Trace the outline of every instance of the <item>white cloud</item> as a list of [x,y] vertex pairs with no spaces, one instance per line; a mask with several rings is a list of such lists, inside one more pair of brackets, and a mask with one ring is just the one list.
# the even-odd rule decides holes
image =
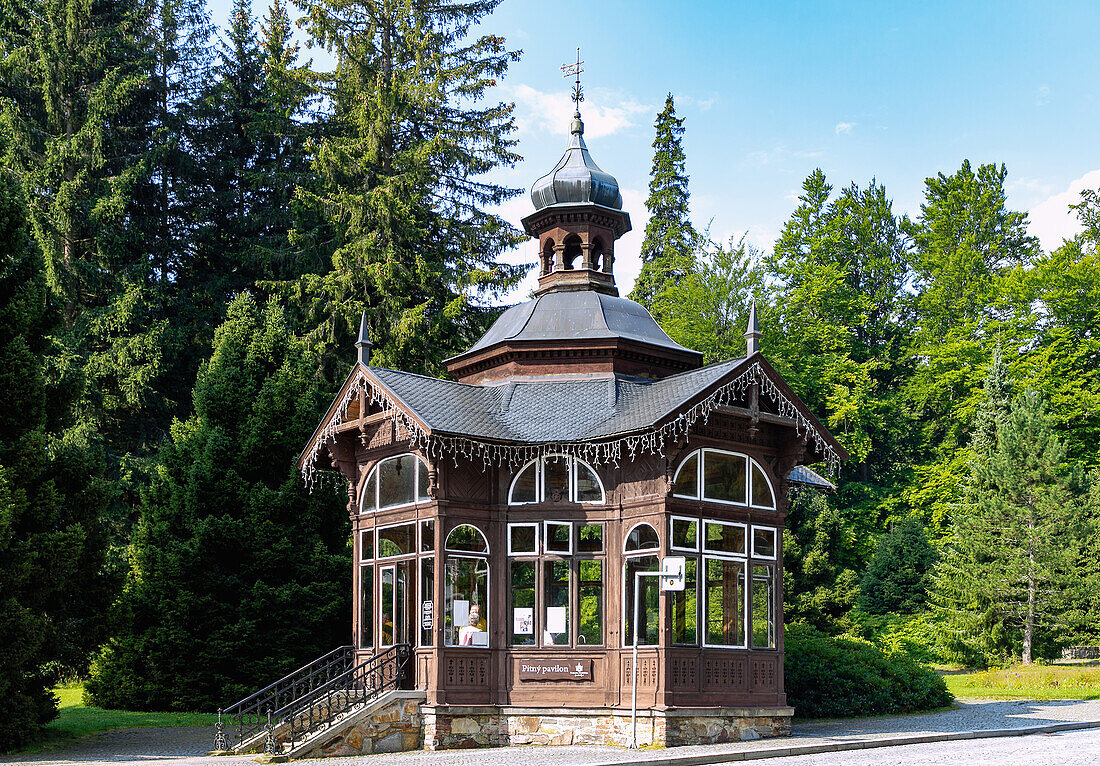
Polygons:
[[1013,180],[1006,185],[1007,191],[1021,191],[1029,193],[1036,196],[1045,197],[1049,196],[1053,192],[1053,188],[1050,184],[1045,183],[1038,179],[1032,179],[1020,177]]
[[837,123],[835,127],[835,134],[839,136],[840,134],[850,135],[853,128],[858,124],[855,122],[842,122]]
[[1067,190],[1051,196],[1029,208],[1030,233],[1038,238],[1044,249],[1050,251],[1060,246],[1064,240],[1072,237],[1081,231],[1081,226],[1074,212],[1069,209],[1069,205],[1079,203],[1081,190],[1100,188],[1100,169],[1089,172],[1069,183]]
[[1036,106],[1043,106],[1050,103],[1051,90],[1049,86],[1044,84],[1037,89],[1036,102]]
[[[503,86],[504,96],[517,102],[516,119],[521,135],[540,132],[556,135],[568,134],[575,107],[568,91],[546,93],[524,84]],[[601,92],[598,99],[593,99],[594,103],[581,105],[586,137],[598,138],[619,132],[634,125],[634,118],[641,114],[655,112],[651,106],[642,104],[631,98],[610,96]]]
[[749,152],[746,156],[748,160],[754,164],[761,165],[766,165],[788,159],[813,159],[821,156],[825,153],[820,150],[789,150],[781,146],[769,151],[765,150],[760,150]]

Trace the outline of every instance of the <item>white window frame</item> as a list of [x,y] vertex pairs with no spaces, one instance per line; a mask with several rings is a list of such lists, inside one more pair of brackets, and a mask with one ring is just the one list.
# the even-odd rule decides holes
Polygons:
[[[748,490],[748,495],[750,507],[755,508],[769,510],[777,510],[776,498],[776,494],[769,477],[762,464],[750,457]],[[759,469],[760,474],[763,476],[772,498],[772,505],[759,505],[752,502],[755,483],[754,472],[752,469],[754,466]]]
[[[747,558],[725,554],[719,555],[703,553],[700,557],[700,565],[703,571],[697,574],[697,582],[702,591],[697,597],[703,605],[704,615],[704,621],[700,633],[700,642],[704,648],[727,649],[747,649],[751,641],[750,626],[751,572],[750,563]],[[745,638],[741,645],[711,644],[706,641],[709,622],[709,615],[705,611],[708,600],[707,587],[706,563],[707,559],[713,559],[741,563],[743,575],[742,589],[743,593],[742,605],[742,626]]]
[[[538,556],[540,552],[540,544],[541,540],[540,531],[540,524],[537,522],[516,522],[507,524],[507,552],[508,556],[522,557],[527,556]],[[512,545],[511,530],[514,528],[533,528],[535,532],[534,545],[534,550],[530,551],[516,551],[512,550]]]
[[[374,561],[386,561],[399,559],[403,557],[417,555],[416,545],[418,541],[416,527],[418,522],[412,521],[406,521],[375,528],[375,541],[374,552],[375,554]],[[413,526],[413,551],[384,557],[378,555],[380,551],[378,546],[380,533],[382,531],[403,526]]]
[[[446,563],[449,558],[461,558],[484,561],[487,569],[486,584],[486,603],[481,606],[485,609],[486,627],[493,627],[489,607],[492,602],[492,563],[488,555],[482,555],[464,551],[457,553],[446,552],[443,558],[443,569],[441,573],[444,578],[446,577]],[[475,649],[486,650],[492,649],[491,631],[485,631],[489,636],[489,643],[485,646],[472,644],[468,646],[462,646],[458,644],[447,644],[445,639],[443,643],[445,648]],[[442,619],[446,620],[446,580],[443,582],[443,601],[440,608]]]
[[[700,552],[702,542],[703,522],[700,518],[672,515],[669,522],[669,549],[676,551],[684,551],[694,553]],[[689,522],[694,522],[696,525],[696,540],[695,547],[689,547],[676,545],[674,541],[673,525],[676,521]]]
[[[414,506],[422,502],[430,502],[430,497],[426,500],[421,500],[418,495],[420,470],[429,470],[426,461],[416,453],[408,452],[386,457],[377,461],[368,473],[362,485],[364,489],[370,481],[372,474],[375,478],[375,488],[372,508],[366,507],[366,492],[361,493],[359,510],[360,514],[375,513],[381,511]],[[414,499],[410,502],[396,504],[383,507],[380,506],[380,484],[378,477],[381,464],[400,458],[410,456],[415,459],[415,468],[413,485],[414,489]]]
[[[488,557],[491,551],[487,537],[483,531],[474,524],[467,522],[463,522],[458,524],[448,532],[444,544],[444,551],[447,553],[452,553],[460,555],[465,554],[475,557]],[[459,527],[467,526],[472,528],[478,533],[485,544],[485,552],[452,549],[448,547],[449,539]]]
[[[648,522],[642,521],[634,524],[627,532],[623,539],[623,556],[648,554],[652,551],[656,551],[653,555],[659,556],[662,549],[660,537],[660,533]],[[657,534],[658,544],[657,548],[646,548],[634,550],[627,550],[626,546],[632,532],[642,525],[648,526]]]
[[[573,549],[574,527],[573,523],[569,521],[553,520],[545,520],[543,523],[542,535],[543,553],[547,555],[568,556],[573,555]],[[569,528],[569,543],[567,551],[551,550],[548,547],[551,540],[548,527],[552,524],[561,526],[565,526]]]
[[[767,561],[774,561],[778,559],[778,532],[777,528],[766,525],[752,525],[751,529],[750,548],[752,557]],[[773,553],[770,555],[757,553],[755,543],[755,531],[759,529],[763,531],[771,531],[773,538]]]
[[[627,604],[627,569],[630,559],[649,556],[657,559],[659,570],[661,557],[660,548],[655,549],[645,549],[624,554],[622,558],[622,581],[620,602],[622,606],[621,613],[622,634],[623,638],[622,645],[624,649],[631,649],[633,645],[633,634],[627,632],[627,609],[633,609],[634,604],[631,598],[631,604]],[[658,642],[654,644],[638,644],[638,648],[643,648],[659,646],[661,628],[658,627]],[[658,600],[658,614],[660,611],[660,603],[661,595],[659,591]],[[646,578],[642,578],[644,583]]]
[[[751,546],[751,542],[749,538],[749,525],[745,523],[725,521],[714,519],[703,518],[701,521],[700,533],[700,552],[707,555],[730,558],[743,559],[748,557]],[[744,534],[745,544],[745,552],[741,553],[737,553],[725,551],[717,551],[706,549],[706,525],[713,524],[732,527],[737,527],[741,528]]]
[[[606,505],[606,489],[598,472],[591,464],[572,456],[561,453],[548,454],[527,462],[518,470],[509,485],[508,494],[508,506],[519,506],[537,504],[546,502],[543,479],[544,469],[544,461],[549,458],[564,458],[567,462],[567,470],[569,486],[569,492],[564,501],[581,505]],[[597,501],[577,501],[577,463],[582,463],[593,473],[600,489],[601,499]],[[533,464],[535,468],[535,500],[514,502],[512,499],[516,484],[521,475]]]
[[[381,606],[381,594],[385,570],[390,568],[393,572],[394,603],[390,605],[390,614],[393,621],[392,625],[391,638],[396,638],[397,622],[397,612],[396,608],[397,602],[398,565],[404,562],[394,559],[388,563],[378,567],[377,590],[375,594],[378,598],[375,602],[376,606]],[[388,612],[381,609],[376,609],[377,615],[377,644],[380,649],[394,646],[396,643],[382,644],[383,634],[382,616]],[[408,560],[413,562],[414,578],[419,581],[419,558]],[[406,583],[406,589],[412,586],[416,594],[420,588],[414,583]],[[419,634],[419,618],[417,618],[417,639]],[[410,645],[417,645],[414,640]]]
[[[681,460],[673,477],[673,485],[676,484],[685,465],[692,457],[697,457],[695,496],[674,493],[673,497],[682,499],[769,510],[776,510],[776,494],[767,472],[761,463],[746,453],[707,447],[703,447],[691,452]],[[746,474],[745,478],[746,496],[744,502],[717,499],[704,496],[703,489],[703,477],[705,469],[706,453],[720,454],[746,458]],[[767,485],[772,497],[772,506],[760,505],[752,503],[753,487],[753,466],[758,468]]]

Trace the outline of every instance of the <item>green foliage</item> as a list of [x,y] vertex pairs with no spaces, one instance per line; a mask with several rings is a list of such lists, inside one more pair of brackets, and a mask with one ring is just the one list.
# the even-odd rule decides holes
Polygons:
[[525,269],[505,263],[500,256],[522,240],[512,226],[486,210],[520,193],[484,178],[495,168],[515,164],[512,104],[477,105],[518,56],[498,35],[472,33],[500,1],[394,3],[370,0],[351,5],[333,0],[299,0],[310,39],[332,52],[337,62],[334,73],[315,73],[327,109],[308,147],[318,188],[299,187],[298,195],[322,221],[317,227],[296,226],[293,241],[330,242],[331,268],[321,277],[306,277],[288,287],[313,343],[321,350],[329,377],[342,377],[346,351],[352,344],[362,310],[367,314],[375,364],[426,373],[441,373],[443,360],[471,345],[484,317],[477,304],[517,284]]
[[46,366],[58,353],[47,338],[59,318],[48,299],[42,257],[27,237],[22,207],[10,179],[0,174],[0,752],[19,746],[36,736],[41,726],[58,714],[51,690],[58,670],[80,671],[87,653],[103,637],[95,614],[106,605],[105,583],[100,573],[104,544],[101,514],[109,497],[102,481],[102,455],[89,442],[86,431],[54,432],[50,424],[68,404],[48,379]]
[[641,247],[642,268],[630,296],[650,310],[659,321],[663,318],[676,319],[675,313],[665,311],[665,306],[656,300],[659,295],[695,270],[695,250],[701,240],[690,222],[688,208],[689,196],[686,158],[682,147],[683,119],[676,117],[673,95],[669,92],[663,109],[658,113],[655,123],[654,155],[646,207],[650,215]]
[[217,329],[213,355],[200,371],[194,394],[194,416],[173,424],[171,440],[160,451],[152,484],[143,494],[140,520],[131,542],[131,571],[116,611],[114,633],[95,661],[87,688],[89,700],[100,707],[142,710],[213,710],[278,677],[341,641],[347,630],[350,590],[347,572],[348,528],[341,501],[331,490],[308,494],[292,462],[311,429],[324,399],[315,382],[315,363],[301,340],[289,333],[283,313],[273,303],[262,309],[245,293],[231,303],[227,320]]
[[788,704],[794,706],[797,715],[804,718],[864,716],[914,712],[944,708],[954,701],[942,677],[901,651],[883,649],[859,639],[830,637],[806,626],[788,626],[785,637],[785,687]]
[[953,537],[936,572],[933,603],[943,627],[943,640],[947,649],[968,663],[991,662],[1008,653],[1019,653],[1025,665],[1031,662],[1035,650],[1045,655],[1055,648],[1047,641],[1056,622],[1053,595],[1078,581],[1075,555],[1082,540],[1089,540],[1087,517],[1082,508],[1084,478],[1079,467],[1067,464],[1064,444],[1057,436],[1046,402],[1034,391],[1016,397],[1004,411],[1003,386],[999,384],[996,364],[987,381],[988,396],[979,422],[995,425],[996,441],[980,440],[976,446],[964,499],[953,515]]
[[872,559],[861,577],[859,604],[867,612],[880,615],[888,612],[912,614],[924,606],[931,571],[936,555],[919,520],[907,519],[895,524],[889,533],[881,539]]

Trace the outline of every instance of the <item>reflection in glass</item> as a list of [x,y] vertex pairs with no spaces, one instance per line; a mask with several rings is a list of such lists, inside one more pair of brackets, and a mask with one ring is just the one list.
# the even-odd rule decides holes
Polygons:
[[596,474],[588,465],[580,461],[574,461],[575,471],[575,502],[603,502],[603,494]]
[[601,552],[603,549],[603,527],[599,524],[581,524],[578,529],[577,551],[586,553]]
[[704,455],[703,491],[704,499],[717,500],[746,504],[747,467],[745,456],[706,451]]
[[481,532],[475,527],[471,525],[459,525],[450,532],[447,538],[445,546],[447,550],[483,553],[488,553],[488,547],[487,542]]
[[444,573],[444,617],[445,645],[450,646],[488,646],[488,598],[489,566],[485,559],[468,557],[448,556]]
[[752,504],[756,506],[768,508],[775,508],[775,503],[773,494],[766,477],[760,467],[753,461],[752,468]]
[[435,542],[434,537],[435,521],[433,519],[421,521],[420,526],[420,550],[423,552],[430,552],[434,551]]
[[753,526],[753,556],[757,556],[767,558],[774,558],[776,554],[776,533],[774,529],[757,527]]
[[397,458],[388,459],[381,462],[378,468],[379,486],[379,506],[383,508],[412,503],[415,497],[416,463],[417,459],[411,455],[403,455]]
[[685,548],[691,550],[698,550],[698,521],[691,519],[682,519],[674,518],[671,522],[671,546],[679,548]]
[[[433,631],[435,620],[434,587],[434,557],[428,556],[420,559],[420,572],[421,582],[420,587],[421,609],[419,615],[414,615],[414,619],[419,616],[420,624],[420,646],[432,646],[434,642]],[[430,615],[430,622],[433,628],[425,627],[425,605],[432,603],[431,609],[427,610]]]
[[568,561],[545,561],[543,572],[543,646],[568,645],[570,641],[569,593],[570,589],[570,570]]
[[635,526],[628,535],[625,545],[625,551],[656,549],[660,547],[659,538],[653,527],[648,524],[643,523]]
[[685,497],[698,498],[698,451],[683,462],[676,476],[674,487],[674,494]]
[[569,500],[569,459],[564,456],[551,456],[544,459],[543,470],[543,500],[556,502]]
[[599,560],[581,560],[579,564],[579,600],[578,604],[579,618],[578,642],[583,645],[599,645],[603,644],[602,627],[603,601],[603,562]]
[[509,526],[509,549],[512,554],[534,554],[538,552],[537,545],[537,525],[533,524],[515,524]]
[[[640,590],[638,607],[639,621],[638,645],[656,645],[658,640],[659,612],[659,577],[641,577],[640,582]],[[635,573],[640,571],[647,572],[659,571],[659,560],[657,556],[646,555],[627,558],[624,567],[625,599],[623,605],[625,619],[624,623],[623,646],[632,646],[634,637],[634,601]]]
[[756,648],[775,648],[774,609],[774,585],[772,575],[772,565],[754,565],[752,583],[752,645]]
[[510,501],[513,504],[526,503],[532,503],[537,501],[536,493],[537,487],[536,479],[537,469],[537,461],[527,466],[516,479],[511,492]]
[[671,605],[673,644],[697,645],[698,641],[697,623],[698,615],[698,585],[697,580],[698,558],[688,557],[685,564],[685,587],[683,591],[671,591]]
[[535,561],[512,561],[510,570],[512,606],[510,633],[510,643],[514,645],[533,645],[535,641],[534,610],[535,606]]
[[368,561],[372,559],[374,554],[374,544],[373,546],[374,532],[373,528],[368,530],[362,530],[360,534],[360,560],[364,561]]
[[747,553],[745,533],[744,527],[707,521],[705,525],[704,551],[742,555]]
[[406,524],[378,530],[378,557],[383,558],[414,553],[414,524]]
[[549,522],[545,524],[546,535],[545,546],[546,552],[551,553],[569,554],[571,551],[571,524],[567,523],[557,523]]
[[706,644],[718,646],[744,646],[745,642],[744,612],[745,604],[745,562],[709,558],[705,558],[705,606],[707,613],[707,623]]
[[373,628],[374,624],[374,616],[373,605],[374,601],[373,582],[373,565],[360,566],[360,625],[359,648],[372,649],[374,640]]

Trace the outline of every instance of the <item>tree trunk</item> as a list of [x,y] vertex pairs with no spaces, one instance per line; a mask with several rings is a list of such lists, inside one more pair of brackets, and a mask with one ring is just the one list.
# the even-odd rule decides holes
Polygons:
[[1029,515],[1028,573],[1027,578],[1028,594],[1027,611],[1024,629],[1022,652],[1022,662],[1026,665],[1032,664],[1032,648],[1035,623],[1036,594],[1035,549],[1035,541],[1034,537],[1035,529],[1034,510]]

